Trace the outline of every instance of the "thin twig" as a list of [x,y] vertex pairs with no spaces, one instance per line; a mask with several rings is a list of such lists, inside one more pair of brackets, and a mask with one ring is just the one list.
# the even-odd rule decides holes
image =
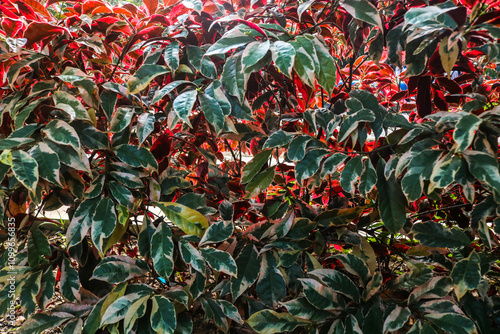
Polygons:
[[410,218],[413,218],[421,215],[425,215],[431,213],[448,210],[456,208],[459,208],[471,205],[470,203],[464,203],[460,204],[447,207],[425,211],[420,213],[415,213],[417,214],[410,215]]

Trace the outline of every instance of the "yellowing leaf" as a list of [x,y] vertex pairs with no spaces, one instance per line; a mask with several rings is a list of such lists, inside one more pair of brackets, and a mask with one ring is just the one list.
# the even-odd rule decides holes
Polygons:
[[155,202],[154,205],[161,209],[168,219],[169,219],[185,233],[191,235],[196,235],[201,237],[204,235],[204,231],[208,228],[209,225],[207,219],[199,212],[181,204],[176,203],[172,202]]
[[443,68],[448,75],[448,78],[450,78],[450,75],[453,68],[458,58],[459,53],[459,49],[458,45],[454,45],[450,50],[449,48],[448,37],[445,37],[441,42],[439,48],[439,53],[441,60]]

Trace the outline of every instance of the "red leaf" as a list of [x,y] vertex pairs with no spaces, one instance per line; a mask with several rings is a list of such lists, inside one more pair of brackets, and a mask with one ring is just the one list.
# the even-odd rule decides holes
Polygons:
[[7,36],[10,36],[15,37],[20,30],[21,30],[23,26],[22,22],[17,20],[13,20],[9,18],[4,18],[1,23],[2,27],[2,28]]
[[239,19],[237,19],[234,21],[245,24],[246,25],[255,30],[264,36],[267,37],[267,34],[256,24],[252,22],[245,20]]
[[170,23],[167,18],[163,15],[157,14],[155,14],[151,16],[149,23],[160,23],[166,26],[169,26],[170,24]]
[[65,2],[77,2],[81,3],[83,1],[81,0],[48,0],[46,6],[47,7],[53,4],[64,1]]
[[0,5],[0,10],[3,15],[12,19],[18,19],[18,16],[13,12],[6,7],[2,5]]
[[46,23],[36,22],[32,22],[27,28],[23,37],[27,39],[27,45],[30,45],[48,37],[59,35],[65,32],[70,33],[64,28],[56,26]]
[[437,108],[443,111],[448,111],[449,108],[447,102],[446,104],[445,98],[443,92],[432,87],[432,89],[434,96],[434,103]]
[[[35,0],[23,0],[24,3],[32,8],[36,13],[40,14],[45,17],[49,19],[53,18],[52,17],[52,16],[46,9],[42,4]],[[17,1],[17,3],[21,2],[22,1]]]
[[16,3],[16,4],[18,7],[18,9],[21,13],[24,18],[31,20],[37,20],[39,19],[34,10],[29,6],[25,3],[18,0]]
[[98,7],[105,6],[103,7],[107,7],[103,2],[94,0],[88,0],[83,3],[82,8],[83,13],[86,14],[91,15],[94,10]]
[[462,89],[458,83],[453,80],[449,79],[445,77],[439,77],[441,78],[437,78],[437,83],[438,81],[439,85],[445,88],[446,88],[446,90],[452,94],[460,94],[462,93]]
[[158,0],[143,0],[143,1],[149,12],[149,15],[152,15],[156,13],[158,5]]
[[416,102],[418,115],[422,118],[432,113],[431,95],[430,86],[431,88],[432,76],[421,76],[418,83],[418,88]]

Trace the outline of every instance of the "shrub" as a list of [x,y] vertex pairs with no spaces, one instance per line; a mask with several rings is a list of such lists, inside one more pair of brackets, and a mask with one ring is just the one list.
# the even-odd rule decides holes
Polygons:
[[[67,333],[187,333],[203,331],[277,333],[494,333],[500,326],[498,280],[500,176],[498,163],[500,26],[498,1],[379,1],[357,0],[329,1],[171,1],[145,0],[143,5],[111,5],[101,1],[1,0],[0,71],[4,80],[0,94],[0,165],[3,225],[0,282],[0,313],[8,323],[12,315],[23,314],[27,319],[18,333],[37,333],[59,326]],[[47,219],[46,212],[67,210],[68,219]]]

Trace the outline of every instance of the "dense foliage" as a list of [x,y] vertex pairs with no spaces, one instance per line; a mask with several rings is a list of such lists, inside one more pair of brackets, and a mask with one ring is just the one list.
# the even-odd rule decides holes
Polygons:
[[[1,229],[0,314],[23,314],[28,319],[18,333],[38,333],[58,325],[67,333],[197,333],[206,332],[311,333],[495,333],[500,329],[499,271],[500,179],[498,160],[500,69],[500,10],[498,1],[368,0],[298,1],[145,0],[142,6],[116,1],[0,0],[0,75],[0,121]],[[70,220],[45,218],[46,212],[67,209]]]

